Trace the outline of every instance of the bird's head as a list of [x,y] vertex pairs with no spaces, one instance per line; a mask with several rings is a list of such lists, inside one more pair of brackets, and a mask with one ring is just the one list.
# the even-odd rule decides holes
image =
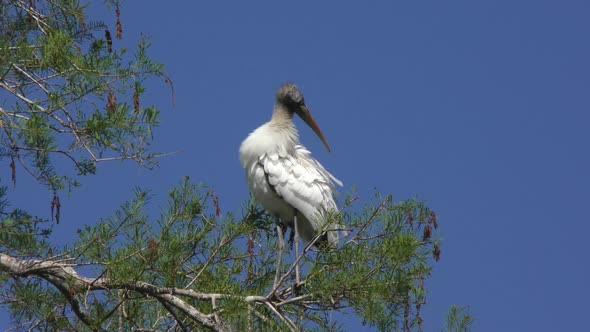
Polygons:
[[278,90],[276,96],[276,102],[285,106],[287,111],[292,114],[297,114],[318,136],[326,148],[328,152],[330,152],[330,148],[319,127],[312,116],[304,100],[303,94],[299,90],[295,84],[288,82],[282,85]]

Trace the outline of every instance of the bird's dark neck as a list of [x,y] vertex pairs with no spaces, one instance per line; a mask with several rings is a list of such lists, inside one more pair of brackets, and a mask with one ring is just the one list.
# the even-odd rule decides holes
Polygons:
[[293,126],[293,115],[294,113],[288,109],[285,105],[277,103],[274,108],[271,120],[271,123],[278,125],[287,126]]

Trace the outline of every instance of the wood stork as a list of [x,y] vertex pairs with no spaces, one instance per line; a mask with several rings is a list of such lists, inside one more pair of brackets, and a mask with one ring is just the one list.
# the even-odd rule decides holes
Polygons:
[[[330,148],[320,129],[305,104],[303,95],[293,83],[285,83],[278,89],[271,120],[253,131],[242,143],[239,150],[241,163],[245,170],[249,188],[257,201],[272,215],[279,218],[282,224],[294,228],[297,252],[297,237],[308,243],[318,236],[317,244],[326,241],[331,245],[336,245],[339,238],[345,234],[340,224],[327,225],[327,212],[338,210],[333,196],[335,183],[341,186],[343,184],[324,168],[299,141],[298,132],[293,121],[293,115],[297,114],[319,137],[329,152]],[[282,240],[283,234],[279,234]]]

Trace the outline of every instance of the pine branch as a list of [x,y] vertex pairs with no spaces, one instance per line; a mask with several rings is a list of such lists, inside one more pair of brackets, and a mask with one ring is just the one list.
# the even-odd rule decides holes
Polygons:
[[230,294],[210,293],[202,293],[189,289],[169,287],[159,287],[143,281],[125,282],[116,281],[104,276],[93,278],[81,276],[74,268],[76,264],[48,260],[28,259],[20,259],[0,252],[0,268],[7,271],[14,277],[27,278],[33,276],[46,280],[56,287],[67,299],[77,317],[87,326],[93,329],[97,329],[97,322],[93,321],[82,309],[76,295],[92,291],[103,290],[114,290],[133,291],[146,296],[150,296],[158,300],[175,319],[181,327],[183,323],[175,311],[181,312],[202,326],[217,331],[226,331],[228,328],[223,320],[214,313],[206,314],[200,311],[193,305],[182,299],[181,296],[203,301],[213,301],[223,299],[238,300],[247,303],[258,303],[268,307],[282,321],[293,331],[297,330],[295,324],[285,315],[279,311],[279,307],[308,299],[311,295],[301,296],[287,300],[270,300],[263,296],[239,296]]

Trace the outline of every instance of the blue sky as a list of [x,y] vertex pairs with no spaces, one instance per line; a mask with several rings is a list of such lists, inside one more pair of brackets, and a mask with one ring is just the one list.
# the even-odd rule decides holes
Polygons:
[[[110,215],[139,186],[153,189],[156,204],[163,206],[165,193],[185,175],[211,186],[218,194],[223,212],[238,211],[249,193],[238,158],[238,147],[247,134],[270,118],[276,88],[286,80],[297,83],[333,150],[328,154],[313,133],[298,122],[302,140],[326,168],[345,183],[344,192],[354,184],[364,198],[370,196],[375,188],[397,200],[418,196],[438,213],[443,237],[442,258],[428,281],[429,297],[424,312],[426,332],[439,329],[449,305],[468,305],[476,318],[475,331],[580,331],[586,327],[587,299],[590,295],[587,235],[590,230],[587,207],[590,197],[590,109],[590,42],[590,3],[582,1],[537,1],[377,1],[364,3],[307,1],[284,3],[273,1],[243,2],[185,2],[178,4],[155,2],[127,3],[121,10],[125,38],[114,45],[131,48],[141,32],[152,37],[151,56],[164,63],[175,86],[175,106],[171,104],[168,87],[162,82],[151,82],[143,102],[157,104],[162,110],[162,125],[156,132],[156,150],[181,152],[162,159],[160,169],[145,171],[130,163],[102,164],[96,176],[82,179],[83,186],[62,199],[62,223],[54,230],[54,240],[62,242],[74,237],[76,228]],[[16,189],[9,194],[14,204],[48,216],[51,193],[21,175]],[[90,14],[114,25],[114,15],[91,6]],[[351,331],[359,323],[349,321]]]

